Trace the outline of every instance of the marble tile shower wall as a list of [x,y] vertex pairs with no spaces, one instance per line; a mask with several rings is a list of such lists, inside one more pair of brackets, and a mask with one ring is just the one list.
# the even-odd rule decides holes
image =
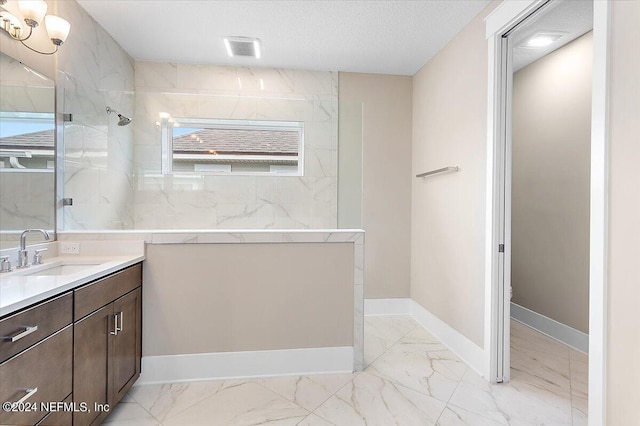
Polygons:
[[73,121],[64,125],[64,197],[73,198],[73,206],[63,208],[63,230],[96,229],[124,229],[133,228],[133,127],[118,127],[116,117],[107,115],[105,109],[108,105],[126,115],[133,114],[135,94],[134,62],[103,28],[96,23],[76,2],[57,1],[58,14],[71,21],[72,29],[64,47],[57,54],[57,69],[58,107],[60,112],[73,114]]
[[[135,65],[136,90],[135,121],[135,228],[140,229],[168,229],[337,228],[338,73],[277,69],[147,62],[137,61]],[[232,176],[185,174],[161,175],[161,142],[157,122],[161,111],[177,117],[303,121],[305,125],[304,176]]]

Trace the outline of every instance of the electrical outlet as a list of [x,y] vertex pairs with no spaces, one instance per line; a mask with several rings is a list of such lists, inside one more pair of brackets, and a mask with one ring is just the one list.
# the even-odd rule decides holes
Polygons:
[[80,243],[78,242],[60,242],[59,250],[60,254],[74,254],[79,255],[80,253]]

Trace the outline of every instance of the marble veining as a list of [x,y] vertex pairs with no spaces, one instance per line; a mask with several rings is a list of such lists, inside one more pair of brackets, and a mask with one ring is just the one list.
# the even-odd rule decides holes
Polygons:
[[289,400],[310,411],[314,410],[342,387],[355,377],[355,374],[328,374],[324,375],[304,376],[298,376],[264,379],[257,382]]
[[412,390],[394,382],[364,371],[339,391],[316,410],[315,413],[335,424],[344,425],[434,425],[446,404],[436,399]]
[[[489,384],[468,367],[457,382],[453,395],[445,400],[406,387],[400,382],[406,380],[406,376],[389,377],[379,374],[372,364],[365,372],[347,375],[323,375],[264,378],[249,380],[199,382],[133,387],[124,401],[107,420],[111,426],[132,425],[222,424],[227,425],[266,424],[316,426],[390,425],[409,426],[437,425],[442,426],[488,426],[507,425],[528,426],[551,425],[578,426],[587,424],[586,408],[567,396],[536,386],[535,380],[514,378],[510,384]],[[382,353],[382,357],[397,350],[401,353],[412,352],[425,358],[428,354],[448,352],[432,335],[406,316],[367,316],[365,330],[365,345],[369,345],[371,339],[383,339],[390,344]],[[586,382],[587,356],[566,348],[569,359],[578,363],[568,374],[577,391],[581,392],[581,384]],[[514,327],[514,341],[529,336],[558,349],[551,340],[533,331]],[[528,360],[533,371],[544,371],[544,366],[554,365],[540,356],[545,351],[536,351]],[[434,382],[433,387],[449,388],[447,383],[439,384]],[[528,350],[514,344],[514,349],[521,351]],[[557,380],[557,376],[551,376],[549,380]],[[423,377],[421,372],[415,378]]]
[[74,198],[74,206],[60,208],[58,212],[63,229],[71,230],[88,229],[128,229],[134,227],[134,143],[132,126],[121,127],[104,111],[107,105],[127,115],[132,115],[135,103],[134,62],[106,31],[99,25],[76,2],[58,2],[59,13],[71,22],[73,29],[65,43],[66,49],[61,49],[57,55],[57,66],[58,112],[73,114],[73,122],[63,124],[62,139],[58,141],[63,151],[63,160],[62,190],[58,197]]
[[[252,67],[238,67],[196,64],[155,63],[138,61],[136,65],[135,152],[136,185],[134,189],[133,220],[135,229],[177,229],[200,228],[223,229],[313,229],[333,228],[337,227],[337,134],[338,128],[337,73]],[[169,176],[159,177],[161,148],[156,122],[161,111],[176,117],[302,121],[305,125],[304,146],[304,176],[227,176],[213,175]],[[155,185],[158,179],[162,180],[162,185]]]
[[181,412],[163,421],[163,425],[169,426],[198,425],[209,425],[214,424],[227,425],[231,424],[240,425],[272,424],[287,425],[295,425],[309,415],[308,411],[260,385],[254,382],[247,382],[222,387],[212,395]]

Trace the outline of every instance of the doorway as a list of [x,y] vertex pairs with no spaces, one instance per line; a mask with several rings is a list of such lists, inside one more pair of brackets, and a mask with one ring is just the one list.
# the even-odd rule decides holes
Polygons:
[[[586,424],[586,394],[589,394],[590,424],[600,424],[604,410],[604,308],[605,304],[606,178],[606,50],[608,7],[598,2],[534,1],[527,4],[513,4],[499,8],[487,20],[490,65],[488,157],[487,290],[486,342],[489,348],[488,376],[492,382],[510,381],[515,363],[522,370],[522,344],[529,345],[538,337],[547,338],[540,331],[573,346],[567,352],[589,349],[589,393],[585,383],[581,384],[585,404],[580,407]],[[538,65],[560,55],[559,49],[567,49],[588,39],[592,34],[594,38],[592,48],[593,77],[586,84],[592,88],[591,99],[586,100],[586,110],[592,113],[592,122],[585,126],[587,153],[582,156],[582,190],[582,200],[573,204],[582,206],[582,220],[563,219],[565,226],[547,223],[548,227],[556,232],[550,238],[546,232],[532,233],[523,217],[552,219],[560,217],[544,211],[543,197],[520,197],[524,183],[551,183],[549,152],[537,151],[543,143],[518,145],[514,138],[527,115],[550,115],[553,106],[541,104],[528,109],[514,103],[514,91],[521,94],[531,84],[522,82],[525,74],[533,74],[525,69],[532,63]],[[573,300],[562,302],[560,297],[552,292],[559,288],[540,286],[538,295],[523,286],[524,277],[530,276],[532,271],[523,269],[527,262],[536,264],[543,273],[552,268],[548,262],[562,264],[568,257],[562,250],[564,246],[576,246],[577,240],[559,235],[574,225],[580,229],[582,248],[580,266],[570,262],[569,272],[580,270],[581,295],[582,305]],[[556,25],[563,22],[573,24],[577,19],[562,19],[563,9],[585,5],[594,14],[583,17],[588,26],[572,35],[573,29]],[[571,175],[580,161],[571,157],[560,164],[555,177],[565,178],[546,191],[537,188],[538,195],[548,196],[574,179]],[[526,43],[550,42],[551,47],[563,37],[565,42],[536,57],[532,49],[519,57],[511,54]],[[537,321],[542,317],[567,326],[555,335]],[[519,341],[517,360],[511,358],[511,323],[521,335],[513,338]],[[535,245],[547,248],[547,264],[535,258],[532,250]],[[547,131],[557,128],[557,123],[546,128],[527,132],[534,140]],[[549,302],[561,306],[557,313],[537,302]],[[512,278],[517,301],[521,304],[511,305]],[[569,329],[583,332],[567,336],[561,334]],[[578,305],[580,313],[571,318],[571,310]],[[519,322],[512,323],[512,305]],[[566,145],[556,144],[554,148],[567,149]],[[534,40],[536,36],[544,36],[547,40]],[[569,15],[573,18],[581,14],[574,12]],[[587,331],[592,341],[586,343]],[[514,72],[523,74],[514,79]],[[514,173],[524,171],[524,177]],[[518,371],[519,375],[531,373]]]

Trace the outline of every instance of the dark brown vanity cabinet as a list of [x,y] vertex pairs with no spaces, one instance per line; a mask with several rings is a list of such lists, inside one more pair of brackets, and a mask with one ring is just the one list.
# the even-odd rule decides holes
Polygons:
[[97,425],[101,423],[139,377],[141,369],[142,273],[141,264],[132,267],[83,287],[75,291],[74,309],[75,313],[74,330],[75,341],[73,355],[74,365],[73,386],[74,392],[73,396],[76,404],[87,403],[89,410],[73,412],[73,426]]
[[40,425],[75,426],[100,424],[136,381],[141,371],[142,297],[142,264],[137,264],[0,319],[0,402],[20,402],[15,409],[0,409],[0,425]]
[[47,403],[62,402],[70,398],[72,390],[72,364],[73,342],[72,311],[72,294],[69,292],[34,306],[9,315],[0,320],[0,403],[12,403],[0,410],[0,425],[33,425],[44,420],[49,412]]

